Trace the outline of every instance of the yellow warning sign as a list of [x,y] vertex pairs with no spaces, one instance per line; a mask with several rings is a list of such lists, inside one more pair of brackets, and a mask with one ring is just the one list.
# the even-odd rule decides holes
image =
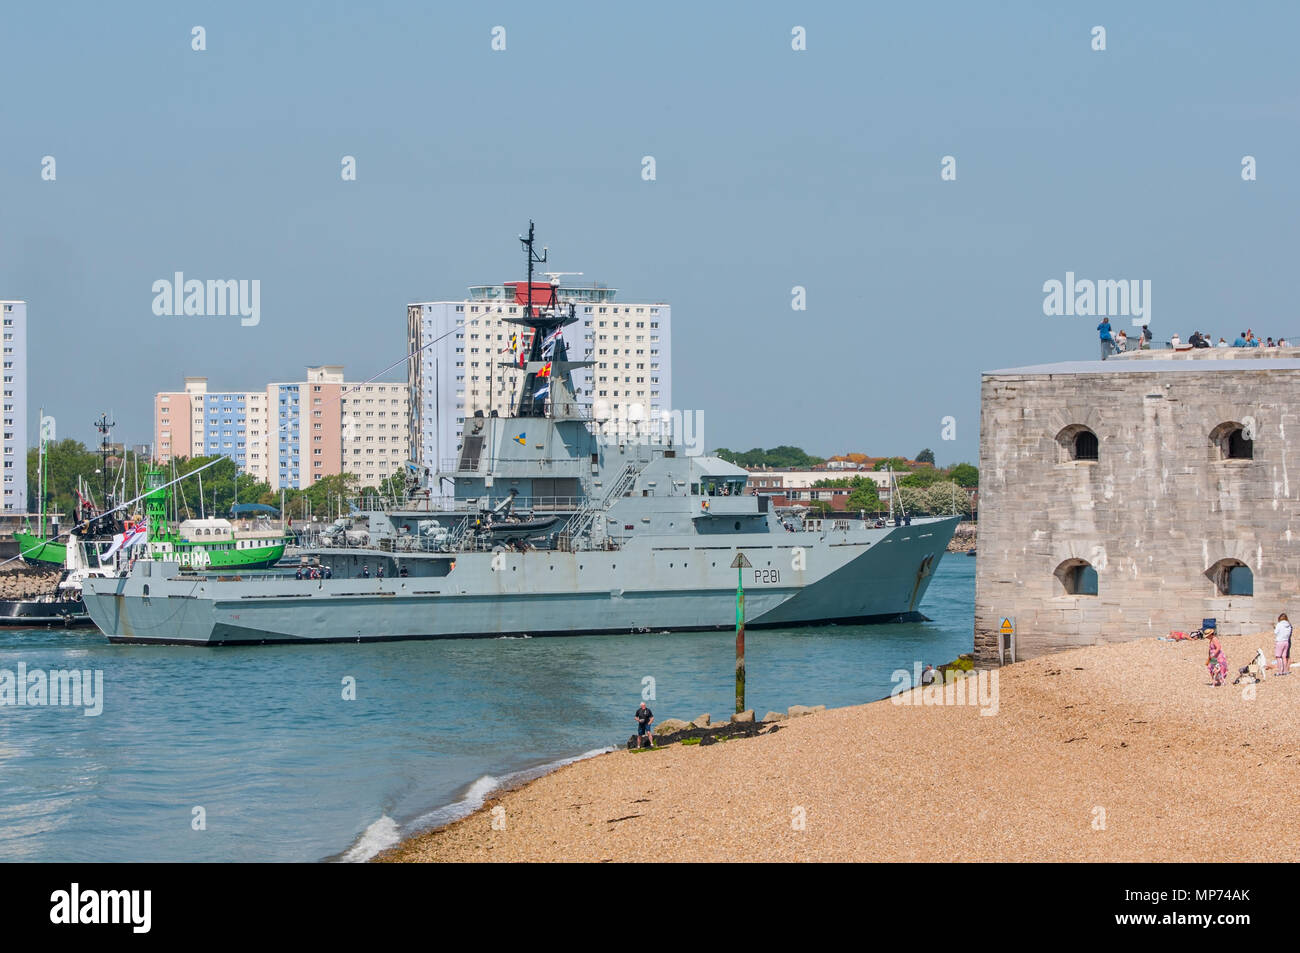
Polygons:
[[1014,621],[1009,617],[1004,617],[1001,622],[1000,629],[1000,633],[1004,635],[1010,635],[1014,634],[1015,628]]

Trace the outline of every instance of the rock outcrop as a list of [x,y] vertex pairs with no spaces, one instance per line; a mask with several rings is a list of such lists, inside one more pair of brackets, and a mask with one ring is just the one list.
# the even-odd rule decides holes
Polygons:
[[686,730],[694,726],[689,723],[679,719],[667,718],[651,726],[652,731],[656,734],[670,734]]
[[63,571],[58,568],[37,568],[29,566],[21,566],[13,569],[0,570],[0,600],[11,600],[30,599],[55,593]]
[[794,705],[789,708],[788,713],[788,717],[793,718],[815,713],[826,710],[826,705],[810,706]]

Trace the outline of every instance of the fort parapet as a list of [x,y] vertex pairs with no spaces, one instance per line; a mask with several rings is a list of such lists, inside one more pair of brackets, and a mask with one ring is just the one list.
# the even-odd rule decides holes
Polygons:
[[1154,352],[1108,360],[1039,365],[984,373],[981,398],[980,508],[974,646],[977,665],[999,664],[999,626],[1004,617],[1014,617],[1017,659],[1100,642],[1128,640],[1199,628],[1203,618],[1214,617],[1224,635],[1270,631],[1280,611],[1300,612],[1300,450],[1300,349],[1282,349],[1246,349]]

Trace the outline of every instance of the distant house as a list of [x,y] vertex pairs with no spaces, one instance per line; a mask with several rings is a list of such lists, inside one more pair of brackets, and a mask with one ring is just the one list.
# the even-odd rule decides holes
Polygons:
[[[809,468],[788,468],[754,467],[748,468],[747,492],[772,497],[772,506],[805,505],[814,500],[829,502],[834,510],[843,511],[846,507],[847,498],[852,492],[852,487],[815,487],[816,483],[829,480],[845,480],[860,476],[874,481],[883,504],[887,509],[891,492],[889,472],[875,470],[860,464],[843,462],[834,467],[829,460],[825,465]],[[895,476],[905,475],[900,470]]]

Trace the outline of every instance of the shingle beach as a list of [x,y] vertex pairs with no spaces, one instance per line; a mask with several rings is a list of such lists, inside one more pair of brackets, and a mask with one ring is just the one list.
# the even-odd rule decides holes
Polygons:
[[[419,834],[375,859],[381,861],[1207,861],[1300,859],[1300,841],[1294,835],[1300,755],[1300,672],[1255,686],[1212,686],[1205,668],[1206,643],[1146,640],[1083,648],[998,669],[997,714],[982,716],[977,705],[897,705],[891,699],[789,719],[774,733],[705,746],[670,745],[659,751],[635,754],[621,750],[572,764],[494,799],[473,815],[442,829]],[[1222,639],[1233,674],[1262,647],[1271,661],[1272,633]],[[686,720],[700,713],[666,712]]]

